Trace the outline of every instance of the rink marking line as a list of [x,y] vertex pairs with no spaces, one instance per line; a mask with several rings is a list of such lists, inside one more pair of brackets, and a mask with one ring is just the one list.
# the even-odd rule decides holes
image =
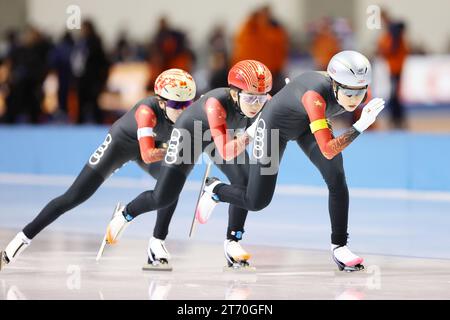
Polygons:
[[[354,198],[388,199],[405,200],[428,201],[437,201],[450,202],[450,192],[440,191],[413,190],[399,189],[388,189],[376,188],[372,189],[366,188],[349,188],[350,194]],[[66,187],[70,185],[75,178],[74,176],[60,175],[13,174],[7,173],[0,173],[0,184],[7,185],[40,186],[59,186]],[[276,187],[276,193],[282,195],[319,196],[327,197],[329,191],[323,187],[319,187],[300,185],[289,185],[283,184]],[[154,179],[140,178],[142,179],[134,178],[115,177],[106,181],[104,187],[114,188],[137,189],[146,189],[153,188],[155,184]],[[196,191],[200,188],[201,182],[191,181],[186,183],[184,190]]]
[[333,276],[336,274],[333,272],[269,272],[265,273],[257,273],[257,275],[268,276],[299,276],[297,275],[304,276]]

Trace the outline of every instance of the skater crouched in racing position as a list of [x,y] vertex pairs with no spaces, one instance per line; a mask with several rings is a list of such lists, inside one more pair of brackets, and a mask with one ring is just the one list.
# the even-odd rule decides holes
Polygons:
[[[155,82],[155,96],[150,96],[140,101],[129,111],[113,124],[104,141],[92,155],[78,176],[68,190],[62,195],[50,201],[33,221],[24,228],[22,232],[18,233],[1,254],[0,267],[12,262],[29,246],[33,238],[62,214],[79,205],[91,197],[107,178],[116,170],[129,161],[134,161],[157,180],[162,160],[166,152],[164,145],[169,140],[173,124],[182,112],[192,103],[196,93],[196,85],[191,75],[180,69],[170,69],[159,75]],[[171,216],[176,206],[176,200],[168,206],[158,211],[158,215],[163,219]]]
[[[216,165],[233,184],[245,186],[247,183],[249,162],[246,148],[252,135],[251,130],[256,128],[249,123],[260,111],[270,96],[266,94],[272,89],[272,76],[270,70],[260,62],[252,60],[245,60],[239,62],[230,69],[228,76],[228,82],[231,87],[214,89],[208,92],[193,104],[187,111],[183,113],[174,125],[166,156],[162,165],[160,176],[154,190],[145,192],[141,194],[124,208],[117,210],[107,229],[107,234],[110,241],[116,241],[132,219],[143,213],[171,205],[179,197],[187,178],[199,156],[204,152],[212,151],[210,155]],[[225,256],[229,266],[238,267],[248,267],[248,260],[250,256],[240,245],[238,241],[242,238],[247,210],[235,205],[229,205],[229,221],[226,238],[224,245]],[[167,225],[160,240],[151,238],[148,253],[148,268],[168,262],[168,253],[161,250],[156,251],[151,243],[164,239],[170,219],[167,219]],[[240,134],[232,134],[229,129],[246,131]],[[238,158],[245,161],[238,161],[230,163]]]
[[[331,238],[332,256],[340,270],[354,271],[363,269],[363,259],[352,253],[347,246],[349,197],[343,165],[342,151],[366,129],[374,122],[378,114],[384,107],[384,101],[379,98],[372,99],[364,108],[360,119],[349,129],[335,139],[327,120],[346,111],[353,112],[365,99],[371,79],[371,65],[366,57],[356,51],[342,51],[331,58],[326,72],[307,72],[295,78],[272,98],[262,112],[257,124],[253,155],[259,161],[250,167],[248,187],[223,184],[216,178],[207,179],[203,194],[198,205],[199,215],[204,222],[208,219],[214,206],[203,205],[213,200],[225,202],[253,211],[258,211],[268,206],[272,199],[276,183],[280,161],[288,141],[294,140],[320,172],[327,185],[329,192],[329,211],[332,231]],[[272,129],[278,129],[279,137],[273,142],[271,138]]]

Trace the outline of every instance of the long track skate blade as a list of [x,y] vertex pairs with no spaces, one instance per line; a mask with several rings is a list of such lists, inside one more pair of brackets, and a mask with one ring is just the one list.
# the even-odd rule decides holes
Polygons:
[[338,268],[340,269],[340,271],[350,272],[354,272],[361,271],[365,269],[364,266],[365,265],[359,264],[358,265],[352,266],[346,266],[342,268]]
[[172,271],[173,269],[171,265],[167,263],[152,264],[146,263],[142,268],[143,271]]
[[[105,231],[105,235],[104,237],[101,245],[96,257],[96,263],[97,261],[98,263],[102,256],[107,243],[107,235]],[[121,204],[122,203],[118,202],[115,207],[113,213],[111,217],[111,221],[114,217],[114,215],[115,213],[121,205]]]
[[106,234],[103,239],[102,243],[97,254],[96,258],[96,262],[99,262],[102,256],[107,243],[106,240]]
[[6,264],[6,261],[4,259],[4,251],[0,251],[0,272],[3,269]]
[[203,178],[199,194],[197,200],[194,212],[194,214],[189,233],[189,235],[190,239],[193,235],[197,221],[196,216],[197,208],[203,192],[203,190],[205,186],[206,180],[209,176],[210,171],[212,163],[210,162],[208,162],[206,166],[205,172]]
[[256,272],[256,268],[252,266],[246,265],[235,264],[231,266],[224,266],[223,269],[224,272],[229,272],[246,273],[251,273]]

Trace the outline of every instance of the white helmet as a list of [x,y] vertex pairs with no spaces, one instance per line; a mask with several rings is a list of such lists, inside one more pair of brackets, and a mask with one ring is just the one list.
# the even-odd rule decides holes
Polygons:
[[192,76],[187,72],[181,69],[170,69],[163,72],[159,75],[155,81],[154,89],[154,93],[168,100],[184,102],[185,101],[194,100],[196,93],[196,87],[195,82]]
[[370,62],[365,56],[358,52],[348,50],[337,53],[333,56],[330,61],[327,68],[328,75],[334,80],[340,84],[353,87],[360,87],[369,85],[371,81],[372,71]]

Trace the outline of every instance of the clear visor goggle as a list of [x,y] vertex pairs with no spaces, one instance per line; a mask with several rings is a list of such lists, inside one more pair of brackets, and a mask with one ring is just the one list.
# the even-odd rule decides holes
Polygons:
[[357,96],[365,95],[367,91],[368,86],[363,87],[359,88],[351,88],[338,84],[339,90],[340,91],[345,95],[350,98],[350,97]]
[[352,97],[365,95],[367,91],[367,86],[360,88],[351,88],[338,84],[339,90],[340,91],[348,97],[350,98]]
[[185,101],[176,101],[164,99],[165,103],[166,101],[166,106],[173,109],[180,110],[184,109],[190,106],[193,102],[193,100]]
[[269,98],[269,95],[265,94],[263,95],[259,95],[244,93],[242,92],[238,94],[240,97],[242,102],[252,105],[258,103],[262,105],[266,103]]

